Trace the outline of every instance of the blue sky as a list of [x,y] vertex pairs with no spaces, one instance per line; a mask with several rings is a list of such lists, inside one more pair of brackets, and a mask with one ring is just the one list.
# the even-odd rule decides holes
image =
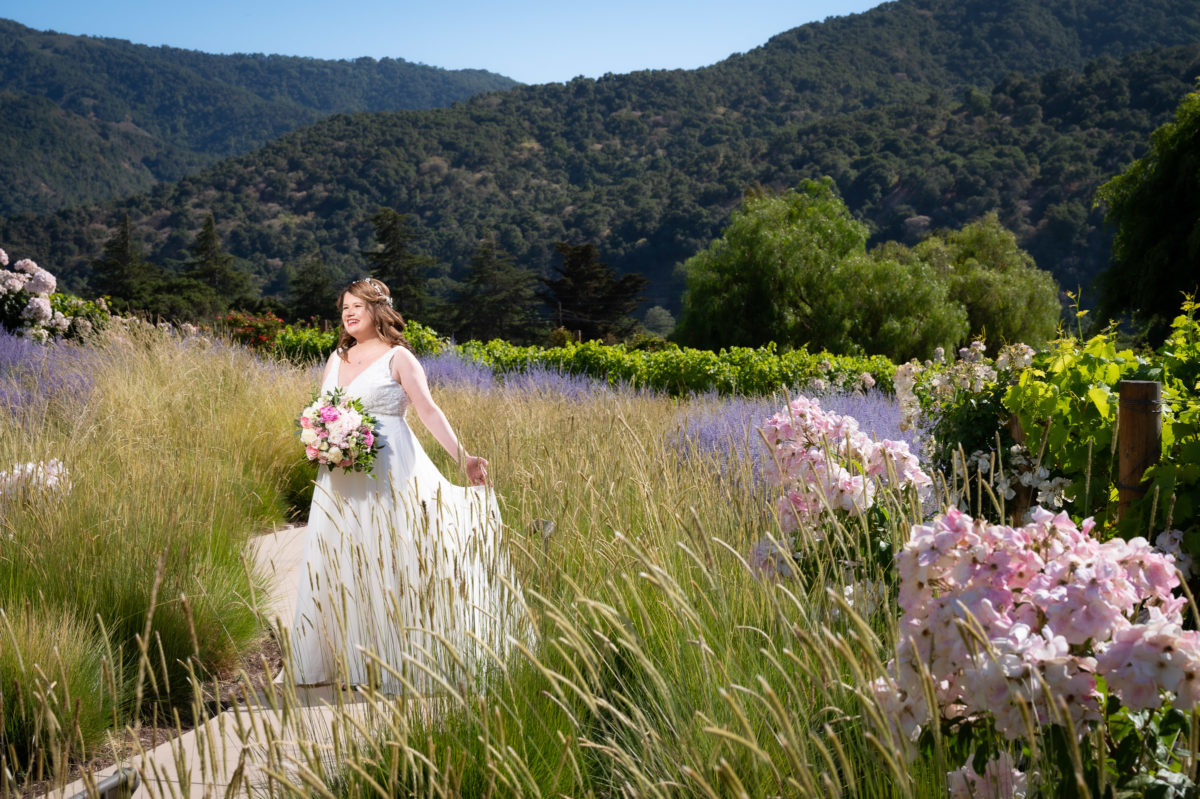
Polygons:
[[0,0],[0,15],[36,29],[119,38],[150,45],[168,45],[214,53],[255,52],[330,58],[393,57],[445,68],[484,68],[530,84],[655,68],[696,68],[757,47],[775,34],[808,22],[864,11],[879,4],[881,0],[612,0],[602,3],[536,0],[491,3],[484,0],[289,0],[213,0],[201,3],[173,0]]

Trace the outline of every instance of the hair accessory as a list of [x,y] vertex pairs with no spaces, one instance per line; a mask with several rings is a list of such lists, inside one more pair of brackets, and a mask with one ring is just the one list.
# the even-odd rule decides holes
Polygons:
[[384,295],[384,294],[378,283],[370,278],[366,278],[365,281],[376,291],[377,295],[387,303],[391,308],[393,305],[392,297]]

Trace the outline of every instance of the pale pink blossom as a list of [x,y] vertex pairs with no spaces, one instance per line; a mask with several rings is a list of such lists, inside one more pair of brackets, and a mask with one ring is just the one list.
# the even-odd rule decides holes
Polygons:
[[55,292],[57,285],[56,278],[48,271],[35,266],[29,273],[29,279],[25,287],[28,292],[35,294],[42,294],[47,295]]
[[1097,677],[1104,677],[1113,692],[1131,709],[1156,708],[1169,697],[1182,709],[1192,709],[1200,699],[1200,633],[1182,630],[1183,598],[1173,595],[1179,584],[1170,556],[1152,550],[1144,540],[1099,542],[1092,534],[1093,520],[1077,525],[1065,514],[1034,508],[1030,523],[1018,528],[982,523],[953,508],[928,524],[913,526],[910,539],[897,557],[900,617],[896,653],[888,672],[900,691],[919,692],[922,672],[931,676],[940,713],[946,718],[990,716],[999,732],[1011,739],[1024,738],[1030,727],[1057,722],[1063,701],[1080,736],[1101,718]]
[[21,313],[21,318],[26,320],[35,325],[41,325],[51,321],[53,314],[49,299],[43,296],[35,296],[30,299]]
[[25,284],[29,281],[29,276],[25,274],[4,270],[0,270],[0,294],[5,293],[14,293],[24,290]]
[[988,762],[983,775],[977,774],[969,761],[963,767],[947,774],[950,799],[1023,799],[1027,794],[1027,775],[1015,768],[1011,756],[1003,751],[997,758]]

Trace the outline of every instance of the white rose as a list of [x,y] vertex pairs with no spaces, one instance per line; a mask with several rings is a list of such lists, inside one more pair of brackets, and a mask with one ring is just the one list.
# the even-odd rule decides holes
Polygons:
[[311,444],[318,439],[317,431],[311,428],[303,429],[300,435],[300,441],[306,445]]
[[342,450],[336,447],[331,447],[328,452],[327,455],[328,460],[335,465],[340,463],[343,459],[343,455]]

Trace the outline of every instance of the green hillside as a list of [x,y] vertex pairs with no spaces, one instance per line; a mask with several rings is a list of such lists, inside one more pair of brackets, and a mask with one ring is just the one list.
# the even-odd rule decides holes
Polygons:
[[213,212],[227,248],[244,262],[268,293],[282,291],[281,271],[318,249],[343,275],[365,270],[360,251],[372,243],[367,217],[381,204],[416,215],[427,252],[460,269],[482,237],[493,236],[524,265],[546,272],[557,240],[596,243],[604,259],[620,270],[648,275],[650,300],[673,308],[679,300],[675,265],[710,242],[751,184],[785,188],[808,176],[831,174],[848,203],[880,237],[913,240],[930,227],[957,227],[993,209],[1064,286],[1084,285],[1107,261],[1108,239],[1092,206],[1093,188],[1142,152],[1151,130],[1166,119],[1199,72],[1200,21],[1194,0],[1114,4],[1097,0],[1015,0],[1001,4],[978,0],[897,0],[860,15],[812,24],[779,35],[762,47],[701,70],[644,72],[494,92],[443,110],[334,116],[249,153],[118,203],[12,218],[0,225],[0,242],[56,267],[75,286],[122,214],[129,214],[151,257],[162,264],[180,259],[206,214]]
[[0,195],[0,214],[51,210],[62,206],[106,200],[142,191],[161,180],[172,180],[226,156],[249,151],[289,131],[338,112],[403,110],[447,106],[478,93],[509,88],[516,82],[481,70],[444,70],[394,59],[342,61],[264,55],[215,55],[164,47],[150,47],[119,40],[40,32],[0,18],[0,180],[9,190]]

